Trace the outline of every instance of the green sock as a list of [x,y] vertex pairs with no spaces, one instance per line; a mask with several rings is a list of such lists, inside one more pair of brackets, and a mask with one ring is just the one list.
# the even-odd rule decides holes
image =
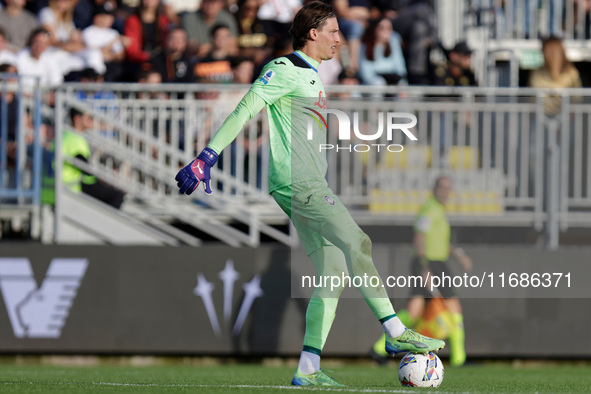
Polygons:
[[312,298],[309,303],[306,314],[306,330],[304,340],[304,346],[322,350],[331,327],[336,313],[336,309],[338,302],[338,298]]
[[463,320],[463,315],[460,313],[454,313],[453,318],[455,326],[449,336],[450,350],[450,361],[451,365],[456,366],[460,366],[464,364],[466,359],[465,346],[465,334]]

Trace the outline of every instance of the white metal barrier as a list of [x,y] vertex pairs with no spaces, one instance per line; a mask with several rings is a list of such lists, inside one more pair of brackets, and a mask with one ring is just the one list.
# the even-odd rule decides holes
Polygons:
[[[417,117],[418,123],[412,130],[419,141],[408,141],[403,133],[395,133],[392,140],[387,140],[385,132],[376,144],[405,146],[401,153],[371,151],[364,153],[366,141],[350,141],[351,148],[336,139],[336,122],[329,116],[328,143],[342,148],[327,150],[329,184],[350,208],[353,215],[361,224],[409,224],[420,204],[428,195],[436,177],[445,173],[454,179],[454,189],[448,209],[453,222],[477,226],[533,226],[538,230],[546,229],[548,246],[557,247],[559,229],[570,225],[587,226],[591,223],[591,175],[590,166],[591,139],[588,132],[590,94],[585,90],[546,91],[527,89],[509,89],[392,88],[358,87],[353,93],[350,87],[329,87],[329,107],[350,113],[356,112],[363,121],[362,133],[375,134],[380,113],[409,112]],[[135,85],[74,85],[67,85],[57,93],[56,128],[63,128],[67,109],[73,107],[90,112],[96,117],[95,129],[86,134],[96,153],[89,167],[99,177],[125,190],[128,195],[127,203],[142,201],[144,211],[154,216],[182,221],[232,245],[258,245],[262,233],[290,244],[290,237],[272,226],[287,221],[268,193],[267,179],[269,156],[267,120],[264,111],[251,121],[233,144],[224,151],[218,168],[212,173],[214,196],[207,197],[198,189],[191,198],[178,195],[173,175],[206,145],[217,128],[246,91],[244,86],[210,85],[157,86]],[[548,99],[562,100],[562,113],[550,118],[544,114],[544,102]],[[235,229],[236,222],[247,225],[247,233]]]
[[38,80],[31,81],[31,85],[36,86],[36,90],[29,90],[23,78],[15,74],[0,73],[0,227],[0,239],[5,225],[16,231],[25,233],[26,229],[32,238],[37,239],[40,235],[40,191],[41,187],[40,178],[42,164],[41,107],[41,97]]
[[446,48],[452,48],[459,40],[467,41],[473,50],[472,64],[479,86],[519,86],[519,70],[539,67],[543,62],[540,39],[552,36],[563,38],[568,58],[574,62],[591,61],[591,49],[588,44],[591,34],[591,11],[587,9],[587,1],[569,0],[448,0],[435,2],[434,6],[438,22],[439,39]]
[[491,27],[490,34],[492,39],[536,39],[551,36],[555,36],[570,40],[578,40],[583,41],[591,37],[591,27],[588,20],[589,12],[584,1],[572,0],[466,0],[464,5],[466,14],[465,25],[472,26],[482,26],[487,25]]

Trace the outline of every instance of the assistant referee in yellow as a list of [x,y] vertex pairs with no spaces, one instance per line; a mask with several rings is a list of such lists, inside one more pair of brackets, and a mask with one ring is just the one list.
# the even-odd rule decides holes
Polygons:
[[[435,182],[432,195],[421,207],[414,223],[414,236],[413,240],[414,254],[411,265],[412,275],[420,275],[426,278],[429,271],[431,276],[442,276],[443,271],[449,275],[450,271],[447,263],[451,254],[458,260],[466,273],[472,270],[472,261],[462,248],[455,247],[450,241],[451,228],[446,214],[445,205],[448,200],[452,187],[452,180],[446,176],[441,176]],[[454,325],[449,335],[450,353],[450,363],[454,366],[460,366],[464,364],[466,357],[464,342],[465,336],[461,303],[453,287],[441,286],[437,289],[445,301],[447,306],[453,317]],[[431,284],[427,282],[426,287],[418,287],[411,289],[410,299],[406,310],[399,311],[398,316],[407,327],[413,327],[424,311],[426,303],[425,299],[434,296],[429,290]],[[374,345],[374,354],[380,356],[387,356],[381,352],[383,337]]]

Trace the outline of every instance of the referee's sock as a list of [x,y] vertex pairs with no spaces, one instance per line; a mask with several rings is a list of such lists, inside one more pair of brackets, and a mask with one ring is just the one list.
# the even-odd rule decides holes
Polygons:
[[450,352],[450,362],[452,366],[460,366],[464,364],[466,359],[465,346],[465,334],[463,320],[463,315],[460,313],[454,313],[453,317],[455,325],[449,336]]

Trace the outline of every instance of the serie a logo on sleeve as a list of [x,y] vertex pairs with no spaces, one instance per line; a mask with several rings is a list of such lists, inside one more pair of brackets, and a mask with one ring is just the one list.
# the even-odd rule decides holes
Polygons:
[[267,85],[271,79],[272,79],[275,74],[276,73],[272,70],[268,70],[259,80],[261,82],[265,85]]

